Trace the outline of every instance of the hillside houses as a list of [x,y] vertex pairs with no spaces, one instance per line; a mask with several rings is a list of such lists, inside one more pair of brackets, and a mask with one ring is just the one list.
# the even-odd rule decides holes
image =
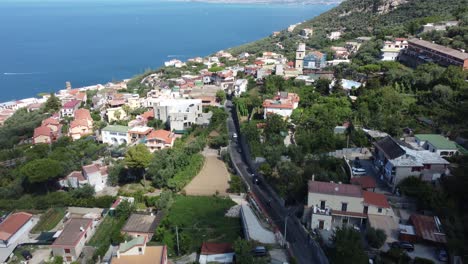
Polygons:
[[285,119],[289,118],[291,115],[293,110],[297,108],[300,100],[299,96],[294,93],[280,92],[272,99],[265,99],[262,105],[264,109],[264,118],[266,119],[268,114],[275,114],[279,115]]
[[93,187],[96,192],[102,191],[107,184],[108,170],[107,166],[104,166],[100,164],[92,164],[83,166],[81,171],[73,171],[68,175],[64,178],[59,180],[60,186],[66,188],[72,188],[74,189],[79,188],[85,185],[89,185]]

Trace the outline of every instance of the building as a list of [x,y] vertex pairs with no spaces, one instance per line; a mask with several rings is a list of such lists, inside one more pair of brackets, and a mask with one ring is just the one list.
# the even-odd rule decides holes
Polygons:
[[306,49],[306,47],[305,43],[300,43],[297,48],[296,53],[295,68],[298,70],[302,71],[304,64],[304,60]]
[[52,117],[51,117],[42,121],[41,126],[36,128],[35,129],[33,135],[33,144],[37,144],[41,143],[50,144],[54,142],[62,135],[61,130],[62,130],[62,126],[56,118]]
[[360,227],[366,223],[368,215],[374,215],[393,216],[393,211],[387,201],[386,197],[382,194],[362,190],[360,186],[349,184],[345,184],[329,182],[320,182],[313,180],[309,181],[308,201],[307,205],[311,210],[311,228],[316,229],[314,228],[330,230],[335,227],[343,225],[350,225]]
[[325,67],[326,67],[326,54],[318,51],[312,51],[307,54],[304,58],[303,63],[303,68],[309,70],[314,70],[321,69]]
[[199,264],[218,263],[233,263],[235,253],[231,243],[215,243],[203,242],[202,245],[199,260]]
[[422,33],[424,33],[432,31],[446,31],[448,27],[457,26],[458,26],[459,22],[457,21],[441,21],[443,22],[433,23],[428,23],[422,26]]
[[66,117],[73,117],[75,112],[79,107],[81,105],[81,101],[77,100],[72,100],[67,102],[62,106],[62,107],[60,111],[60,116],[61,118]]
[[130,128],[127,133],[128,135],[128,141],[130,144],[133,143],[143,143],[145,142],[147,137],[153,130],[154,129],[146,126],[136,126],[131,128]]
[[81,171],[73,171],[68,175],[64,178],[59,180],[59,184],[63,187],[70,188],[79,188],[87,184],[93,187],[96,192],[102,191],[105,187],[107,183],[108,174],[108,170],[107,166],[103,166],[96,164],[87,165],[83,166]]
[[375,150],[374,154],[376,166],[380,169],[381,176],[388,185],[394,189],[398,185],[400,181],[408,177],[413,176],[418,177],[425,181],[431,181],[436,180],[446,173],[449,163],[449,162],[442,158],[436,153],[425,150],[416,150],[403,142],[398,141],[391,137],[388,136],[373,143]]
[[164,130],[154,130],[146,137],[146,141],[145,144],[151,152],[167,148],[172,148],[176,139],[175,134],[172,132]]
[[170,125],[170,131],[182,132],[188,129],[194,124],[201,124],[205,123],[205,115],[202,109],[202,99],[172,99],[170,100],[165,100],[160,102],[154,106],[154,114],[155,118],[164,122]]
[[[87,135],[89,135],[93,133],[93,120],[84,118],[85,119],[79,119],[75,118],[70,124],[69,131],[69,136],[74,140],[76,140],[81,138]],[[84,109],[82,110],[87,110],[85,109]]]
[[405,58],[403,59],[413,66],[418,65],[422,63],[433,62],[443,66],[449,66],[451,65],[460,67],[464,70],[468,70],[468,53],[460,51],[447,47],[430,42],[413,38],[415,39],[408,40],[408,48],[404,51]]
[[452,141],[446,138],[441,135],[435,134],[415,134],[415,140],[419,147],[429,151],[437,153],[440,157],[450,157],[454,155],[458,154],[458,148],[456,144]]
[[132,213],[128,219],[124,226],[121,230],[122,233],[134,237],[145,237],[149,241],[150,241],[158,225],[161,220],[163,215],[162,211],[158,211],[157,215],[152,213],[150,214],[144,214]]
[[300,36],[306,39],[307,39],[313,35],[313,29],[311,28],[305,28],[301,30],[299,34],[300,34]]
[[346,47],[332,46],[331,49],[332,50],[334,54],[333,55],[334,59],[341,60],[347,60],[350,53]]
[[107,118],[108,122],[116,121],[125,119],[127,118],[127,114],[126,113],[123,109],[122,107],[116,107],[112,108],[107,108],[106,113]]
[[33,219],[32,214],[27,213],[23,212],[14,213],[9,215],[4,221],[0,223],[0,248],[5,248],[10,246],[16,243],[19,238],[30,231],[33,226]]
[[296,109],[300,100],[299,96],[296,93],[280,92],[272,99],[268,99],[264,100],[263,104],[264,112],[264,118],[266,119],[268,114],[276,114],[281,116],[286,119],[290,117],[294,109]]
[[128,143],[128,132],[130,128],[126,126],[114,125],[108,125],[108,126],[102,129],[102,142],[111,145],[129,144]]
[[64,228],[60,234],[51,246],[53,256],[62,256],[65,263],[70,263],[77,260],[82,252],[86,242],[91,238],[95,231],[92,219],[78,218],[72,218],[66,223]]
[[247,87],[248,83],[247,79],[238,79],[234,84],[234,91],[233,91],[235,96],[238,97],[243,93],[247,91]]
[[382,61],[394,61],[398,60],[401,50],[408,48],[408,42],[406,39],[402,38],[397,38],[393,41],[386,41],[384,42],[384,46],[381,50],[382,53],[381,58]]
[[144,237],[137,237],[127,242],[123,243],[119,245],[116,256],[111,259],[111,264],[133,264],[131,263],[140,264],[168,264],[167,251],[167,246],[146,246],[147,239]]
[[375,179],[371,176],[360,176],[356,177],[352,177],[349,183],[360,186],[362,190],[371,191],[375,191],[375,189],[377,186]]
[[327,38],[331,40],[337,40],[341,38],[342,33],[339,31],[334,31],[332,32],[328,34],[327,33]]

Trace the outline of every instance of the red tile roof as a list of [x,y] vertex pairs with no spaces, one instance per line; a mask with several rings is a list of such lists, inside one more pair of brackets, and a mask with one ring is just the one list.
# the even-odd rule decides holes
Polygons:
[[84,181],[87,179],[84,176],[81,171],[73,171],[65,178],[77,178],[78,181]]
[[73,128],[81,126],[88,127],[88,124],[86,120],[82,119],[77,119],[79,120],[73,120],[70,124],[70,128]]
[[141,115],[142,117],[148,119],[146,120],[154,119],[154,111],[152,110],[145,112]]
[[90,164],[92,165],[87,165],[82,167],[82,170],[87,173],[85,174],[90,174],[95,173],[100,171],[100,169],[98,165],[96,164]]
[[80,108],[82,109],[77,109],[74,114],[74,118],[76,119],[91,120],[92,120],[92,118],[88,109]]
[[18,212],[20,213],[16,213],[12,214],[5,219],[0,225],[0,240],[7,240],[9,239],[18,231],[32,218],[32,214],[27,213],[23,212]]
[[82,92],[81,92],[77,94],[76,93],[75,98],[80,101],[85,101],[86,93]]
[[362,189],[376,188],[376,182],[374,178],[370,176],[362,176],[358,177],[354,177],[349,181],[353,184],[360,185]]
[[52,130],[49,127],[45,126],[41,126],[34,129],[34,135],[33,137],[35,138],[39,136],[49,136],[49,138],[52,134]]
[[72,100],[64,104],[62,108],[73,108],[77,107],[77,105],[81,104],[81,102],[77,100]]
[[447,243],[447,239],[445,234],[441,232],[437,226],[436,222],[434,217],[416,214],[410,215],[410,221],[413,225],[415,229],[417,236],[425,240],[440,243]]
[[372,205],[383,208],[390,208],[390,206],[385,195],[378,193],[366,191],[363,191],[363,193],[364,203]]
[[234,250],[231,243],[215,243],[203,242],[201,250],[201,254],[204,255],[211,255],[229,253],[234,253]]
[[172,143],[175,139],[172,132],[164,130],[154,130],[156,131],[152,131],[147,137],[148,140],[153,139],[157,139],[162,140],[167,144],[172,144]]
[[360,187],[355,185],[347,184],[343,184],[327,182],[311,181],[309,181],[309,192],[314,193],[320,193],[325,194],[336,195],[356,197],[362,197],[362,192]]
[[60,124],[58,120],[56,118],[50,117],[42,121],[42,126],[51,125],[58,125]]

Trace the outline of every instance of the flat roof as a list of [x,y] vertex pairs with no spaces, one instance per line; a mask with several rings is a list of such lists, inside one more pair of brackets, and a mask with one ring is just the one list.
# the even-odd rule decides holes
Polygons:
[[432,144],[435,148],[440,149],[445,149],[456,150],[457,148],[455,142],[449,140],[441,135],[437,134],[416,134],[415,137],[416,138],[422,141],[427,141]]
[[468,53],[464,53],[460,51],[444,46],[440,45],[427,41],[414,38],[409,40],[408,41],[409,44],[414,44],[425,47],[444,54],[463,60],[468,60]]
[[165,246],[147,246],[145,249],[144,254],[140,255],[121,255],[121,256],[117,258],[117,257],[112,258],[111,263],[112,264],[129,264],[133,263],[140,264],[159,264],[163,263],[162,259],[164,256]]
[[109,125],[102,129],[102,131],[115,132],[127,133],[130,129],[128,126],[114,125]]
[[149,215],[147,214],[141,214],[133,213],[128,219],[125,225],[122,229],[123,232],[138,233],[154,233],[162,217],[162,211],[160,211],[156,214]]

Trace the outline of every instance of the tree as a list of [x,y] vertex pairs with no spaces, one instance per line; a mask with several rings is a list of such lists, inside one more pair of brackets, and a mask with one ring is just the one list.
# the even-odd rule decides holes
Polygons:
[[118,110],[114,112],[114,116],[118,121],[120,119],[121,115],[121,114],[120,110]]
[[111,186],[115,186],[119,184],[119,183],[123,181],[127,173],[126,174],[127,171],[123,162],[119,161],[117,161],[109,167],[109,172],[108,181],[107,183]]
[[50,97],[47,100],[44,106],[44,111],[47,112],[55,112],[59,110],[62,106],[60,100],[56,97],[54,93],[50,93]]
[[29,180],[29,182],[34,183],[43,183],[58,177],[63,173],[63,169],[61,165],[58,161],[46,158],[40,159],[34,160],[29,162],[20,169],[21,174],[25,175]]
[[366,238],[370,246],[374,248],[378,248],[382,247],[385,242],[387,237],[385,233],[382,229],[376,229],[372,227],[369,227],[366,232]]
[[81,186],[81,187],[76,189],[71,192],[71,196],[76,199],[85,198],[89,198],[94,196],[95,192],[95,191],[94,187],[88,184],[83,185],[85,186]]
[[126,154],[125,159],[125,163],[129,168],[133,169],[141,174],[143,177],[145,187],[146,187],[146,183],[145,170],[149,165],[150,164],[152,155],[145,145],[139,144],[129,148]]
[[330,91],[330,80],[324,78],[320,78],[316,81],[315,86],[316,91],[323,95],[329,95]]
[[226,93],[222,90],[218,90],[216,93],[216,101],[222,104],[226,99]]
[[240,238],[238,238],[234,243],[234,248],[236,260],[236,263],[249,264],[254,264],[255,262],[254,258],[251,252],[253,248],[253,243],[250,241],[244,240]]
[[334,244],[334,248],[332,254],[332,263],[338,264],[345,263],[368,263],[368,258],[364,250],[362,245],[360,233],[356,231],[350,227],[340,227],[342,228],[337,228],[332,236],[332,241]]

